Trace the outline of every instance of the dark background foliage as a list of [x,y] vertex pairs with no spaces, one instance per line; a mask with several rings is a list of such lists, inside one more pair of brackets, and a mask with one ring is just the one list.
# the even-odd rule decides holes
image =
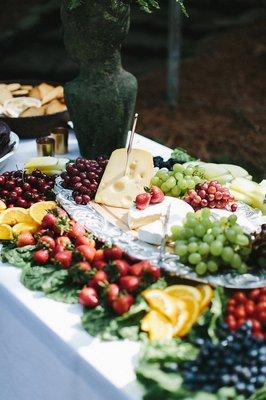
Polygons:
[[[235,162],[248,167],[259,178],[265,175],[266,163],[266,136],[265,132],[266,88],[265,72],[266,68],[266,0],[188,0],[186,4],[190,17],[183,17],[182,26],[182,45],[181,82],[178,105],[174,108],[166,104],[166,72],[168,17],[168,0],[162,0],[161,9],[150,14],[142,13],[136,6],[132,8],[131,30],[123,49],[123,62],[125,67],[136,75],[139,80],[139,90],[137,108],[140,115],[139,131],[169,146],[183,146],[196,155],[205,159]],[[1,0],[0,27],[0,79],[33,78],[49,79],[64,82],[73,78],[77,73],[77,67],[69,58],[64,49],[60,19],[60,0],[11,0],[7,1]]]

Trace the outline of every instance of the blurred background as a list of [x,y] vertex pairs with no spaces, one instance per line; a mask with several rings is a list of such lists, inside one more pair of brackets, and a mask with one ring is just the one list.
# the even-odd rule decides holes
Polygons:
[[[265,176],[266,164],[266,135],[265,131],[266,109],[266,0],[187,0],[186,5],[190,18],[181,17],[181,49],[180,82],[177,105],[173,107],[167,103],[167,46],[169,27],[169,0],[161,0],[161,10],[146,14],[133,5],[130,33],[123,48],[123,65],[138,78],[139,86],[137,110],[141,116],[137,131],[170,147],[181,146],[191,153],[205,160],[237,163],[247,168],[258,179]],[[64,49],[60,16],[60,0],[1,0],[0,27],[0,79],[37,78],[65,82],[72,79],[77,74],[78,68],[68,57]]]

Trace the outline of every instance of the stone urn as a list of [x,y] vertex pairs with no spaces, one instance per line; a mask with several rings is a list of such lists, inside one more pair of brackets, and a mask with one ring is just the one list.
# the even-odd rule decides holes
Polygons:
[[75,131],[79,145],[81,155],[87,158],[94,158],[101,155],[109,156],[114,149],[125,146],[127,134],[130,129],[133,117],[137,90],[137,82],[135,77],[123,69],[121,63],[121,46],[129,30],[130,18],[130,7],[127,1],[117,0],[113,1],[107,0],[84,0],[75,9],[70,10],[68,0],[63,0],[61,12],[64,31],[64,40],[66,48],[71,58],[79,64],[79,75],[73,80],[65,85],[65,97],[70,117],[74,124]]

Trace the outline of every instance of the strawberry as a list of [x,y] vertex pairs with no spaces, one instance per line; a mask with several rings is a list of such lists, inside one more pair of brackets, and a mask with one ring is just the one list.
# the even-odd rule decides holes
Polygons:
[[113,283],[108,286],[106,292],[106,299],[109,304],[118,297],[119,293],[119,289],[118,285],[117,285]]
[[46,264],[49,260],[49,251],[46,249],[40,249],[42,250],[38,250],[33,253],[33,259],[36,263],[41,265]]
[[150,265],[150,262],[146,260],[142,260],[142,261],[136,263],[130,266],[130,273],[135,276],[139,277],[142,276],[147,267]]
[[95,247],[95,240],[90,238],[86,236],[78,236],[76,239],[76,245],[86,245],[90,247]]
[[104,259],[104,250],[102,249],[98,249],[97,251],[96,249],[95,255],[93,261],[94,262],[99,261],[103,261]]
[[19,247],[23,247],[29,245],[34,245],[36,242],[33,236],[30,232],[25,232],[27,231],[20,233],[17,239],[17,246]]
[[64,248],[65,248],[69,245],[71,245],[71,240],[66,236],[61,236],[57,238],[56,239],[55,241],[56,245],[61,246]]
[[88,262],[92,262],[93,259],[95,255],[96,250],[95,249],[95,248],[87,246],[88,245],[79,245],[76,249]]
[[119,284],[122,290],[126,290],[131,293],[135,291],[139,286],[140,282],[138,277],[134,276],[126,275],[128,276],[122,276],[119,280]]
[[104,256],[107,261],[112,260],[121,259],[123,254],[123,253],[122,249],[117,246],[113,246],[109,248],[106,248],[104,251]]
[[107,281],[108,283],[108,278],[106,273],[104,271],[100,270],[98,271],[97,271],[93,278],[89,281],[88,286],[90,287],[97,288],[106,285]]
[[158,280],[160,278],[161,274],[160,268],[154,265],[151,264],[147,267],[146,272],[148,272],[154,279]]
[[77,262],[76,267],[81,271],[90,271],[92,269],[90,264],[89,263],[85,261],[82,261],[78,263]]
[[121,315],[129,311],[130,308],[134,302],[134,297],[131,295],[127,294],[119,297],[112,301],[112,307],[116,314]]
[[99,301],[96,290],[94,288],[88,287],[86,287],[82,289],[79,294],[79,303],[90,308],[95,308],[98,304],[99,306]]
[[54,249],[56,245],[54,239],[47,235],[45,235],[39,238],[41,239],[38,240],[38,244],[41,248],[42,247],[50,249]]
[[68,232],[68,235],[73,238],[77,238],[81,236],[84,236],[86,232],[82,225],[77,222],[71,221],[72,225],[72,226]]
[[67,269],[70,267],[72,260],[72,252],[68,250],[66,250],[56,253],[55,258],[54,256],[55,261],[57,261],[60,265],[62,268]]
[[119,260],[114,260],[113,264],[114,264],[118,271],[121,276],[123,276],[127,274],[130,268],[130,266],[126,260],[122,259],[117,259]]
[[153,204],[160,203],[164,200],[165,196],[161,189],[160,188],[156,186],[152,186],[149,191],[151,195],[150,203]]
[[42,228],[51,228],[55,226],[57,220],[56,216],[52,215],[54,214],[48,213],[43,217],[41,225]]
[[106,262],[102,260],[95,261],[94,262],[95,258],[94,256],[93,263],[93,267],[97,268],[96,269],[100,270],[104,269],[107,265],[107,263]]
[[142,193],[136,196],[135,202],[136,208],[142,210],[147,208],[151,201],[151,194],[146,192],[144,193]]

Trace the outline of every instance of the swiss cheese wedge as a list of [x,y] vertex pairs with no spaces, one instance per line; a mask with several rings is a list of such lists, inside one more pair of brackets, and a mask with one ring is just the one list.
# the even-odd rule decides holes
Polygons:
[[152,154],[144,150],[138,149],[132,149],[129,155],[128,164],[127,161],[127,152],[125,148],[116,150],[112,153],[99,186],[95,199],[95,202],[115,207],[129,208],[136,196],[144,191],[144,187],[150,185],[153,169],[153,159]]

